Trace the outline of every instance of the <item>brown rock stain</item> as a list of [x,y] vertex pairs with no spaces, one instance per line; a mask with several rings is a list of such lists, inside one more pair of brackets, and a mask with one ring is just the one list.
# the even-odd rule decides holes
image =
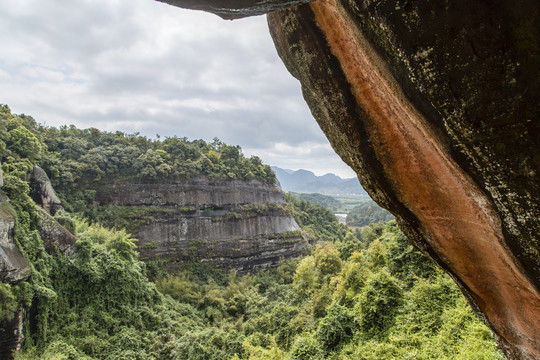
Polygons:
[[369,138],[380,162],[399,199],[421,222],[423,234],[438,255],[461,280],[486,316],[495,331],[503,338],[519,347],[522,358],[540,358],[540,296],[534,287],[519,268],[510,252],[504,244],[500,221],[489,200],[472,180],[457,166],[435,131],[405,97],[397,84],[359,32],[355,31],[356,26],[334,0],[327,0],[310,3],[318,26],[324,34],[333,54],[339,61],[358,103],[366,112],[370,120],[367,126]]

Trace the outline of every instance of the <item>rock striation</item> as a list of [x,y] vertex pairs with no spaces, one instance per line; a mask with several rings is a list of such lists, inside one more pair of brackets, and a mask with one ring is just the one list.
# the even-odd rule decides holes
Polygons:
[[143,259],[164,261],[167,269],[173,271],[179,268],[183,262],[193,260],[209,263],[215,266],[234,269],[241,273],[269,267],[276,266],[285,259],[299,256],[306,243],[297,224],[287,210],[283,194],[277,186],[257,181],[228,180],[212,181],[204,177],[197,177],[184,181],[174,181],[157,183],[131,182],[118,183],[102,187],[96,192],[95,199],[103,211],[105,209],[126,221],[128,230],[138,239],[138,249]]
[[536,0],[502,1],[416,1],[325,0],[279,10],[268,15],[270,30],[280,56],[291,73],[301,82],[304,96],[313,114],[337,153],[357,172],[362,185],[378,203],[394,213],[402,229],[414,243],[453,276],[477,312],[492,328],[503,351],[511,359],[540,359],[540,136],[540,81],[537,75],[540,69],[540,4]]

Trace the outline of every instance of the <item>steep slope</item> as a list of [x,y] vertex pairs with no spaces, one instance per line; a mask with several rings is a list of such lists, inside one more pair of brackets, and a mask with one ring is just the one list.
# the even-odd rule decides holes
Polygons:
[[363,186],[378,203],[391,210],[410,239],[433,258],[454,277],[479,313],[483,315],[498,336],[501,346],[510,359],[540,359],[540,239],[540,200],[539,81],[537,75],[540,68],[540,5],[535,0],[505,1],[409,1],[399,4],[394,1],[326,0],[274,12],[268,16],[270,29],[279,53],[291,73],[301,81],[305,98],[319,124],[342,159],[356,170]]
[[139,241],[138,249],[143,259],[163,261],[170,272],[179,268],[183,262],[193,260],[210,263],[215,266],[233,268],[242,273],[258,269],[276,266],[284,260],[299,256],[307,243],[303,238],[299,227],[286,209],[283,194],[277,186],[255,180],[218,180],[212,181],[202,176],[186,180],[148,183],[132,181],[108,185],[98,188],[95,198],[99,206],[99,211],[110,216],[117,221],[121,220]]

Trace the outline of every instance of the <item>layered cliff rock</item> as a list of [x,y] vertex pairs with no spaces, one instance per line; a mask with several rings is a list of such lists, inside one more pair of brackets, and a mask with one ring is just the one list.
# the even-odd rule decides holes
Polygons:
[[281,190],[275,186],[255,180],[211,181],[204,177],[196,177],[188,180],[150,183],[138,182],[125,182],[100,188],[96,193],[95,198],[103,211],[108,211],[116,217],[125,219],[128,230],[138,239],[138,249],[143,259],[165,261],[168,270],[173,271],[186,261],[193,260],[210,263],[215,266],[235,269],[241,273],[278,265],[282,260],[298,256],[306,243],[297,224],[285,208],[285,201]]
[[537,75],[540,68],[540,4],[535,0],[505,1],[415,1],[325,0],[277,11],[269,15],[270,29],[279,54],[292,74],[300,80],[305,98],[318,122],[336,151],[358,174],[363,186],[377,202],[393,212],[410,239],[454,277],[477,311],[493,329],[503,350],[510,359],[540,359],[540,198],[540,120],[540,82]]

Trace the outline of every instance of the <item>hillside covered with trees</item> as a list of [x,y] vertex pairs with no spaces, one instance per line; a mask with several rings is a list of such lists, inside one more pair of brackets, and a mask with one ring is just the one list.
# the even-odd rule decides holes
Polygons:
[[[0,114],[0,145],[4,183],[2,190],[9,198],[17,217],[14,238],[32,270],[31,278],[15,285],[0,282],[0,323],[10,320],[19,308],[29,309],[25,322],[26,340],[22,351],[14,357],[19,360],[42,359],[201,359],[268,360],[279,359],[502,359],[488,328],[479,321],[452,280],[409,244],[394,222],[371,224],[361,230],[351,231],[338,223],[330,211],[320,206],[288,196],[288,207],[313,244],[303,258],[282,264],[279,268],[266,270],[242,277],[207,267],[194,260],[186,263],[185,269],[175,274],[165,274],[156,266],[141,262],[136,251],[136,242],[122,229],[112,230],[84,219],[78,214],[60,211],[54,217],[77,237],[76,253],[71,257],[58,253],[52,255],[46,252],[39,231],[36,205],[29,195],[28,173],[35,162],[55,171],[52,175],[58,185],[66,170],[66,181],[74,186],[80,181],[100,180],[105,176],[130,175],[130,169],[113,170],[101,163],[95,170],[78,161],[98,148],[106,164],[122,168],[122,161],[101,153],[116,146],[137,147],[127,135],[96,132],[99,142],[92,143],[92,130],[41,128],[29,117],[12,115],[4,105]],[[249,164],[233,174],[248,177],[259,169],[263,179],[274,181],[260,161],[237,156],[237,161],[221,169],[236,169],[232,164]],[[143,145],[133,153],[143,157],[150,150],[159,154],[160,146],[155,141],[133,136]],[[65,144],[68,138],[72,143],[101,144],[76,154],[62,151],[79,147]],[[217,153],[228,146],[207,144],[199,149],[201,159],[206,148]],[[207,176],[230,176],[222,171]],[[71,198],[65,197],[67,209]],[[185,145],[188,140],[177,140]]]
[[369,225],[370,223],[383,222],[387,222],[394,219],[394,216],[390,212],[385,209],[380,207],[373,201],[368,201],[351,209],[347,215],[346,222],[348,226],[352,226],[361,227]]

